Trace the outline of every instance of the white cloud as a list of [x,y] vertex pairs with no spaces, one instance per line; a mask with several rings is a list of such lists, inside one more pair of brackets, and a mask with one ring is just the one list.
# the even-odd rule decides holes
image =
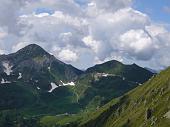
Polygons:
[[25,8],[23,8],[23,12],[25,12],[27,14],[31,13],[36,10],[39,9],[45,8],[55,11],[60,11],[64,13],[68,14],[72,16],[78,16],[82,15],[82,11],[80,7],[77,3],[72,0],[30,0],[30,2],[27,2],[27,4]]
[[5,38],[3,37],[7,36],[7,33],[5,32],[0,32],[0,39]]
[[74,52],[68,49],[64,49],[60,51],[58,55],[58,58],[61,60],[69,63],[70,62],[76,61],[78,58],[77,54]]
[[5,54],[5,51],[0,49],[0,55]]
[[[7,52],[13,52],[31,43],[36,43],[55,55],[59,59],[82,68],[93,65],[95,63],[100,63],[109,60],[114,59],[125,62],[136,62],[144,66],[147,65],[157,67],[169,66],[170,62],[167,58],[169,58],[170,42],[170,32],[161,24],[157,24],[150,19],[150,17],[143,13],[132,8],[132,0],[106,0],[101,2],[101,0],[50,0],[6,0],[0,2],[0,53]],[[42,13],[37,13],[37,10],[42,10]],[[43,9],[52,11],[51,12],[45,11],[43,12]],[[75,1],[79,1],[79,3],[83,3],[83,5],[75,2]]]
[[[40,18],[49,16],[49,13],[42,13],[38,14],[34,14],[35,16]],[[26,16],[25,16],[26,19],[28,17]],[[24,18],[24,16],[20,16],[23,17]]]
[[101,0],[93,0],[94,3],[96,3],[97,8],[101,9],[106,10],[116,11],[122,8],[129,7],[132,2],[132,0],[105,0],[101,2]]
[[148,31],[150,35],[154,37],[158,35],[163,34],[167,32],[168,32],[164,27],[160,25],[155,25],[153,24],[149,26],[146,26],[146,30]]
[[[85,19],[77,17],[73,17],[69,15],[59,11],[56,11],[53,15],[49,15],[41,16],[33,14],[25,16],[21,16],[21,22],[29,25],[28,30],[24,32],[28,34],[25,34],[24,38],[25,40],[25,37],[30,38],[35,42],[43,42],[57,43],[63,46],[66,42],[63,43],[65,37],[67,36],[67,42],[69,38],[70,40],[71,38],[70,43],[73,43],[80,44],[79,42],[84,34],[85,29],[87,25]],[[71,37],[68,37],[68,34],[73,34],[71,36],[69,35]]]
[[60,33],[59,38],[64,42],[68,42],[69,44],[69,42],[72,37],[73,36],[71,32],[68,32],[64,33]]
[[0,27],[5,28],[7,29],[9,33],[18,34],[20,29],[23,27],[19,24],[18,23],[18,18],[19,12],[20,10],[27,0],[1,0],[0,3]]
[[93,45],[98,48],[99,53],[98,51],[97,58],[98,56],[100,60],[104,60],[107,57],[112,56],[110,55],[114,53],[112,52],[121,52],[122,48],[120,46],[120,42],[119,37],[123,34],[130,30],[143,29],[145,28],[145,25],[149,25],[150,24],[148,16],[145,15],[139,12],[134,10],[131,8],[126,8],[117,11],[113,13],[107,12],[109,13],[103,13],[98,15],[97,17],[90,19],[89,29],[89,33],[93,38],[99,42],[101,42],[99,47],[95,43],[95,45],[91,43],[91,45]]
[[12,47],[12,50],[15,52],[22,48],[23,48],[28,45],[32,43],[29,42],[20,42],[18,43]]
[[153,55],[155,47],[154,46],[154,41],[153,43],[152,38],[143,30],[139,29],[137,30],[132,30],[128,31],[122,35],[120,37],[120,49],[124,50],[124,52],[128,53],[130,57],[134,57],[141,60],[146,60],[150,59]]
[[82,39],[82,40],[85,44],[85,45],[89,47],[96,53],[100,52],[99,51],[102,47],[101,46],[101,42],[94,40],[91,36],[87,36]]

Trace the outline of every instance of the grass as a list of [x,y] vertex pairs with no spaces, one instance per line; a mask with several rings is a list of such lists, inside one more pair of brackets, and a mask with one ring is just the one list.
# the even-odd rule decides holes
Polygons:
[[[170,101],[167,101],[170,95],[170,90],[169,86],[170,78],[170,69],[166,69],[168,70],[162,72],[158,75],[143,85],[138,87],[135,89],[126,94],[126,99],[121,104],[121,98],[118,102],[119,104],[118,108],[115,108],[115,105],[112,105],[111,108],[107,108],[107,110],[112,113],[106,113],[108,112],[104,111],[101,113],[96,113],[97,118],[93,116],[91,117],[89,121],[86,121],[84,125],[93,125],[93,123],[101,121],[103,117],[107,117],[107,119],[103,121],[102,125],[95,126],[98,127],[118,127],[127,126],[131,127],[144,126],[159,125],[159,127],[165,126],[166,127],[170,124],[170,120],[166,119],[168,118],[163,118],[163,115],[170,110],[168,105],[170,105]],[[148,120],[147,121],[145,117],[146,115],[146,110],[149,108],[153,110],[152,117]],[[119,110],[119,114],[117,116],[116,114]]]
[[[145,84],[134,89],[129,92],[121,97],[114,99],[107,104],[98,109],[97,109],[93,111],[89,110],[85,110],[82,112],[74,116],[69,115],[69,116],[59,118],[55,116],[48,117],[48,120],[45,116],[41,120],[42,123],[51,125],[56,124],[54,125],[59,125],[64,127],[66,124],[71,123],[75,123],[74,126],[69,125],[71,126],[69,127],[143,127],[141,126],[150,127],[152,126],[157,127],[169,127],[170,123],[170,119],[164,117],[164,116],[170,109],[169,104],[170,106],[170,68],[166,70],[157,75],[152,78],[147,82]],[[149,108],[152,112],[151,115],[147,120],[146,117],[146,113]],[[48,121],[47,123],[46,118]],[[51,120],[49,119],[52,118]]]

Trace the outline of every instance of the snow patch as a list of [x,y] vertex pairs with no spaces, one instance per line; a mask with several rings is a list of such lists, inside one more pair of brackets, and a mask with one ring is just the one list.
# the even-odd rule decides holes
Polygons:
[[75,83],[73,82],[64,83],[64,82],[60,80],[60,82],[61,82],[63,86],[75,86]]
[[13,65],[12,67],[9,63],[10,62],[3,62],[2,64],[4,68],[4,72],[9,76],[13,71],[12,70]]
[[37,87],[38,90],[40,90],[40,87]]
[[110,76],[108,75],[110,74],[105,74],[105,73],[101,76],[106,77]]
[[51,69],[51,67],[48,67],[49,72]]
[[58,86],[54,83],[52,81],[51,86],[52,87],[51,90],[47,91],[50,93],[55,89],[61,86],[75,86],[75,83],[73,82],[64,83],[64,82],[60,80],[61,83],[63,83],[58,85],[60,86]]
[[18,79],[21,79],[22,77],[22,73],[19,73],[19,75]]
[[96,76],[99,77],[106,77],[110,76],[114,76],[116,75],[105,73],[97,73]]
[[112,76],[113,77],[117,75],[105,73],[97,73],[93,75],[95,79],[95,81],[97,81],[102,77],[108,77]]
[[51,90],[47,91],[50,93],[54,91],[52,90],[55,90],[58,86],[54,83],[52,81],[51,86],[52,87]]
[[5,82],[5,81],[2,77],[1,84],[4,84]]
[[2,77],[1,84],[8,84],[12,82],[8,81],[5,81]]

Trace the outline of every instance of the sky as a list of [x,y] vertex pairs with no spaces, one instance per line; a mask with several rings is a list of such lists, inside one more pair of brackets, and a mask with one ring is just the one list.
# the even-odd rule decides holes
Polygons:
[[34,43],[39,45],[52,54],[58,59],[64,62],[72,65],[80,69],[85,69],[94,65],[102,63],[111,60],[117,60],[126,64],[130,64],[135,63],[141,66],[159,70],[164,68],[170,66],[170,53],[169,55],[170,47],[170,0],[93,0],[0,0],[0,54],[7,54],[12,53],[30,44]]
[[142,2],[141,4],[141,0],[134,0],[133,4],[133,8],[134,8],[140,11],[149,15],[153,21],[160,23],[162,23],[166,24],[170,23],[170,0],[142,0]]

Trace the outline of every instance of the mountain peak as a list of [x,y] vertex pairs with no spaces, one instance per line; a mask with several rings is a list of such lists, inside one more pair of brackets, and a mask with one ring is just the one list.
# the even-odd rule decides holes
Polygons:
[[28,45],[25,47],[19,50],[18,52],[23,51],[33,51],[31,52],[36,51],[38,50],[41,51],[39,50],[44,51],[46,52],[43,48],[36,44],[31,44],[29,45]]
[[35,44],[30,44],[24,47],[27,48],[41,48],[42,49],[39,45]]
[[50,55],[50,54],[41,47],[39,45],[35,44],[31,44],[23,48],[16,52],[18,54],[23,54],[29,56],[37,56]]

